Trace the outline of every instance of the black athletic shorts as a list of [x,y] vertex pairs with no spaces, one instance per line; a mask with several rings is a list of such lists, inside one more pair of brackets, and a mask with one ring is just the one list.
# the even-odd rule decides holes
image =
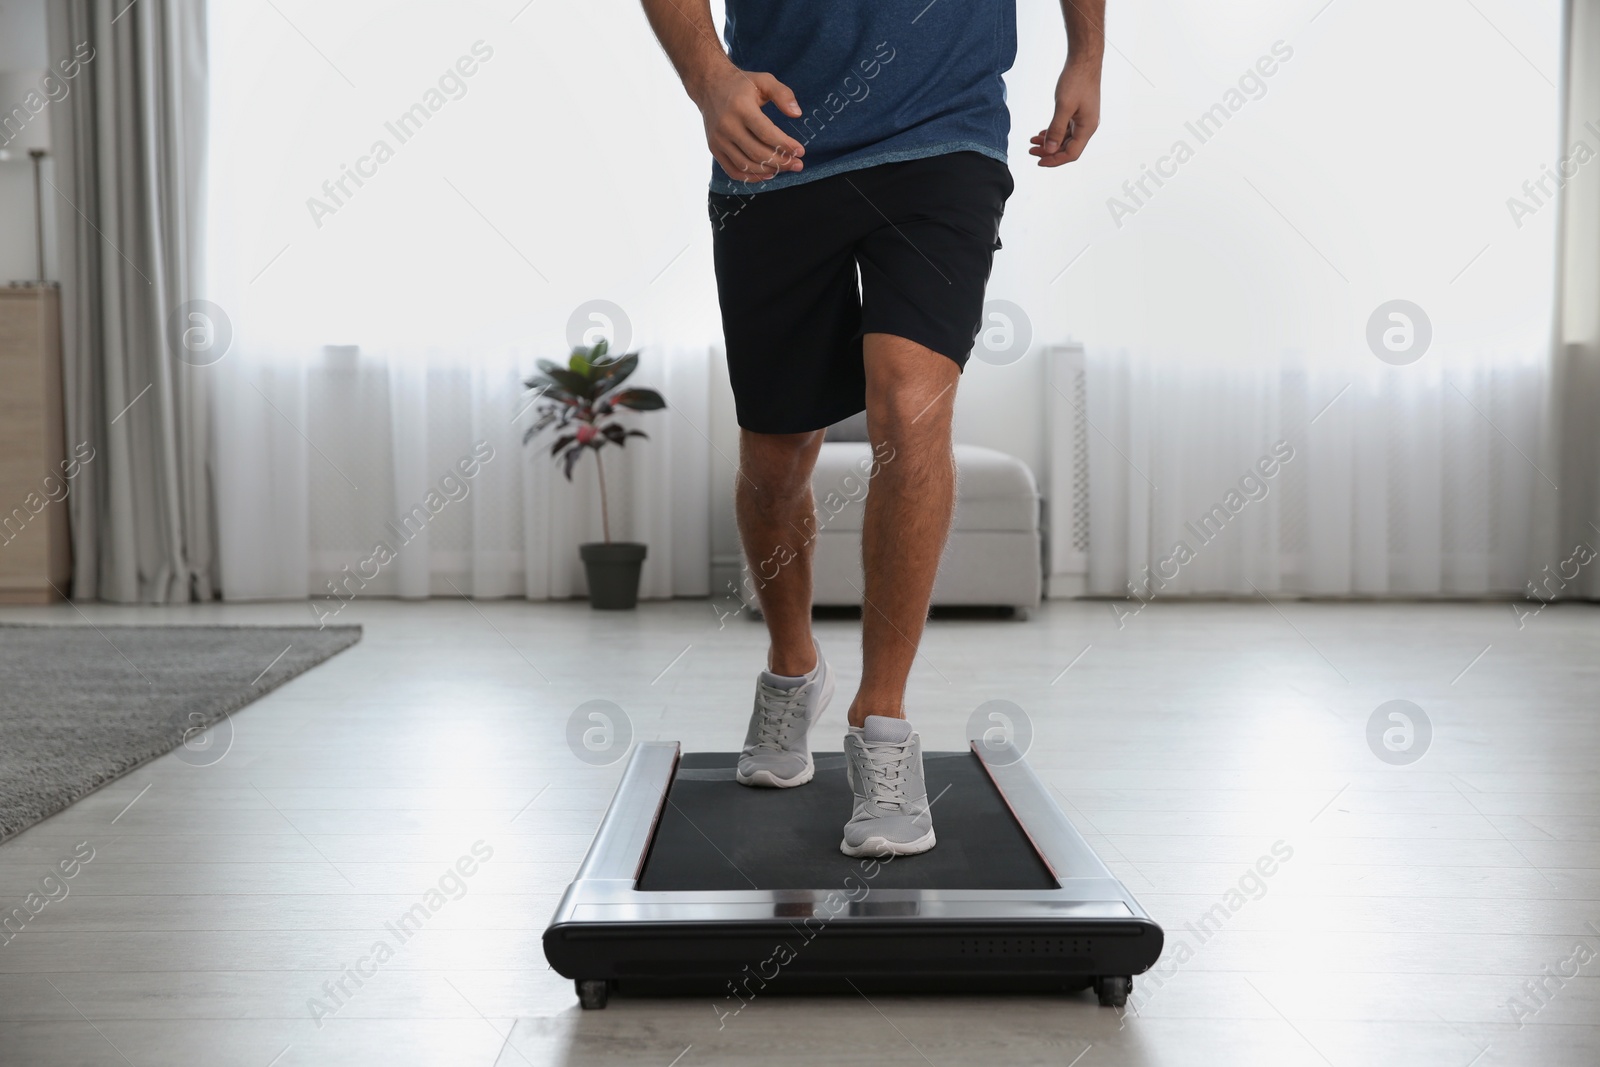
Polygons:
[[709,194],[715,265],[728,361],[740,427],[759,433],[797,433],[822,429],[865,408],[864,333],[887,333],[916,342],[964,366],[982,323],[982,308],[1004,206],[1015,185],[1006,164],[978,152],[962,151],[920,159],[882,164],[775,190],[743,195]]

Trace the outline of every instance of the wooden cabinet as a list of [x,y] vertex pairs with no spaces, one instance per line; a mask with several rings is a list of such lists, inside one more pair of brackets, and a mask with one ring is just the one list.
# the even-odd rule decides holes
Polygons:
[[59,290],[51,286],[0,288],[0,603],[45,603],[70,591],[71,563],[67,502],[69,493],[79,491],[77,475],[90,452],[86,447],[71,455],[65,442],[61,363]]

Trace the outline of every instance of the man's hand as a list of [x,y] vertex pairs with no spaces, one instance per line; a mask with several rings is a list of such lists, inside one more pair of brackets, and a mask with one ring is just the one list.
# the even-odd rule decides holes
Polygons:
[[1056,167],[1078,159],[1098,126],[1100,102],[1100,65],[1098,61],[1077,62],[1070,58],[1056,85],[1054,116],[1049,126],[1030,139],[1032,146],[1028,152],[1038,158],[1040,167]]
[[778,129],[761,110],[763,103],[773,102],[786,114],[798,118],[803,113],[792,91],[769,73],[745,72],[730,65],[711,77],[692,94],[703,115],[708,147],[724,171],[734,180],[755,182],[767,180],[783,172],[800,172],[804,146]]

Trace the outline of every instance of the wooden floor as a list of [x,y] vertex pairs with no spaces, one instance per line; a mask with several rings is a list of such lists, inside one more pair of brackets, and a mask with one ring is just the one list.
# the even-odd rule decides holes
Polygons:
[[[615,615],[568,604],[356,601],[338,619],[366,625],[362,643],[241,712],[209,751],[153,762],[0,847],[0,912],[48,891],[54,898],[0,947],[0,1065],[23,1067],[130,1064],[269,1065],[747,1064],[1356,1065],[1595,1065],[1600,1049],[1600,611],[1557,606],[1519,622],[1507,605],[1156,604],[1119,624],[1105,603],[1053,603],[1028,622],[969,618],[934,622],[913,680],[912,716],[929,749],[961,747],[972,711],[991,699],[1017,704],[1033,732],[1029,759],[1103,857],[1168,931],[1167,953],[1123,1014],[1077,997],[761,999],[719,1023],[719,1002],[615,1000],[606,1012],[580,1012],[570,984],[544,966],[539,935],[585,848],[621,770],[580,761],[566,743],[568,715],[589,699],[619,704],[636,739],[679,739],[687,749],[731,750],[740,742],[765,641],[761,626],[686,600]],[[61,606],[0,610],[0,622],[307,622],[305,605],[201,606],[167,610]],[[1389,700],[1411,700],[1431,721],[1432,740],[1419,762],[1392,766],[1368,745],[1368,718]],[[842,685],[812,744],[835,750],[859,666],[855,623],[834,618],[818,625]],[[422,929],[402,942],[388,926],[442,883],[445,895]],[[1269,878],[1251,873],[1276,848],[1282,860]],[[64,859],[75,874],[63,882],[42,881]]]

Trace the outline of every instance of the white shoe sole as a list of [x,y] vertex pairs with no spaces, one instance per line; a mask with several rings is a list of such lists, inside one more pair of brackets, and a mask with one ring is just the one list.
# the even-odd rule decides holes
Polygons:
[[931,828],[925,835],[911,842],[893,842],[879,836],[869,837],[862,845],[853,847],[846,841],[841,841],[840,852],[851,857],[876,857],[886,855],[913,855],[931,850],[936,844],[935,833]]
[[834,695],[835,685],[832,669],[824,665],[823,684],[815,716],[807,727],[807,747],[805,768],[792,779],[782,779],[769,770],[758,770],[748,775],[736,769],[736,780],[738,784],[761,788],[791,788],[806,784],[814,777],[814,761],[809,749],[809,730],[821,717]]
[[814,776],[814,762],[807,752],[807,763],[803,770],[792,779],[782,779],[769,770],[758,770],[747,776],[741,772],[736,771],[736,780],[740,785],[770,788],[790,788],[808,783]]

